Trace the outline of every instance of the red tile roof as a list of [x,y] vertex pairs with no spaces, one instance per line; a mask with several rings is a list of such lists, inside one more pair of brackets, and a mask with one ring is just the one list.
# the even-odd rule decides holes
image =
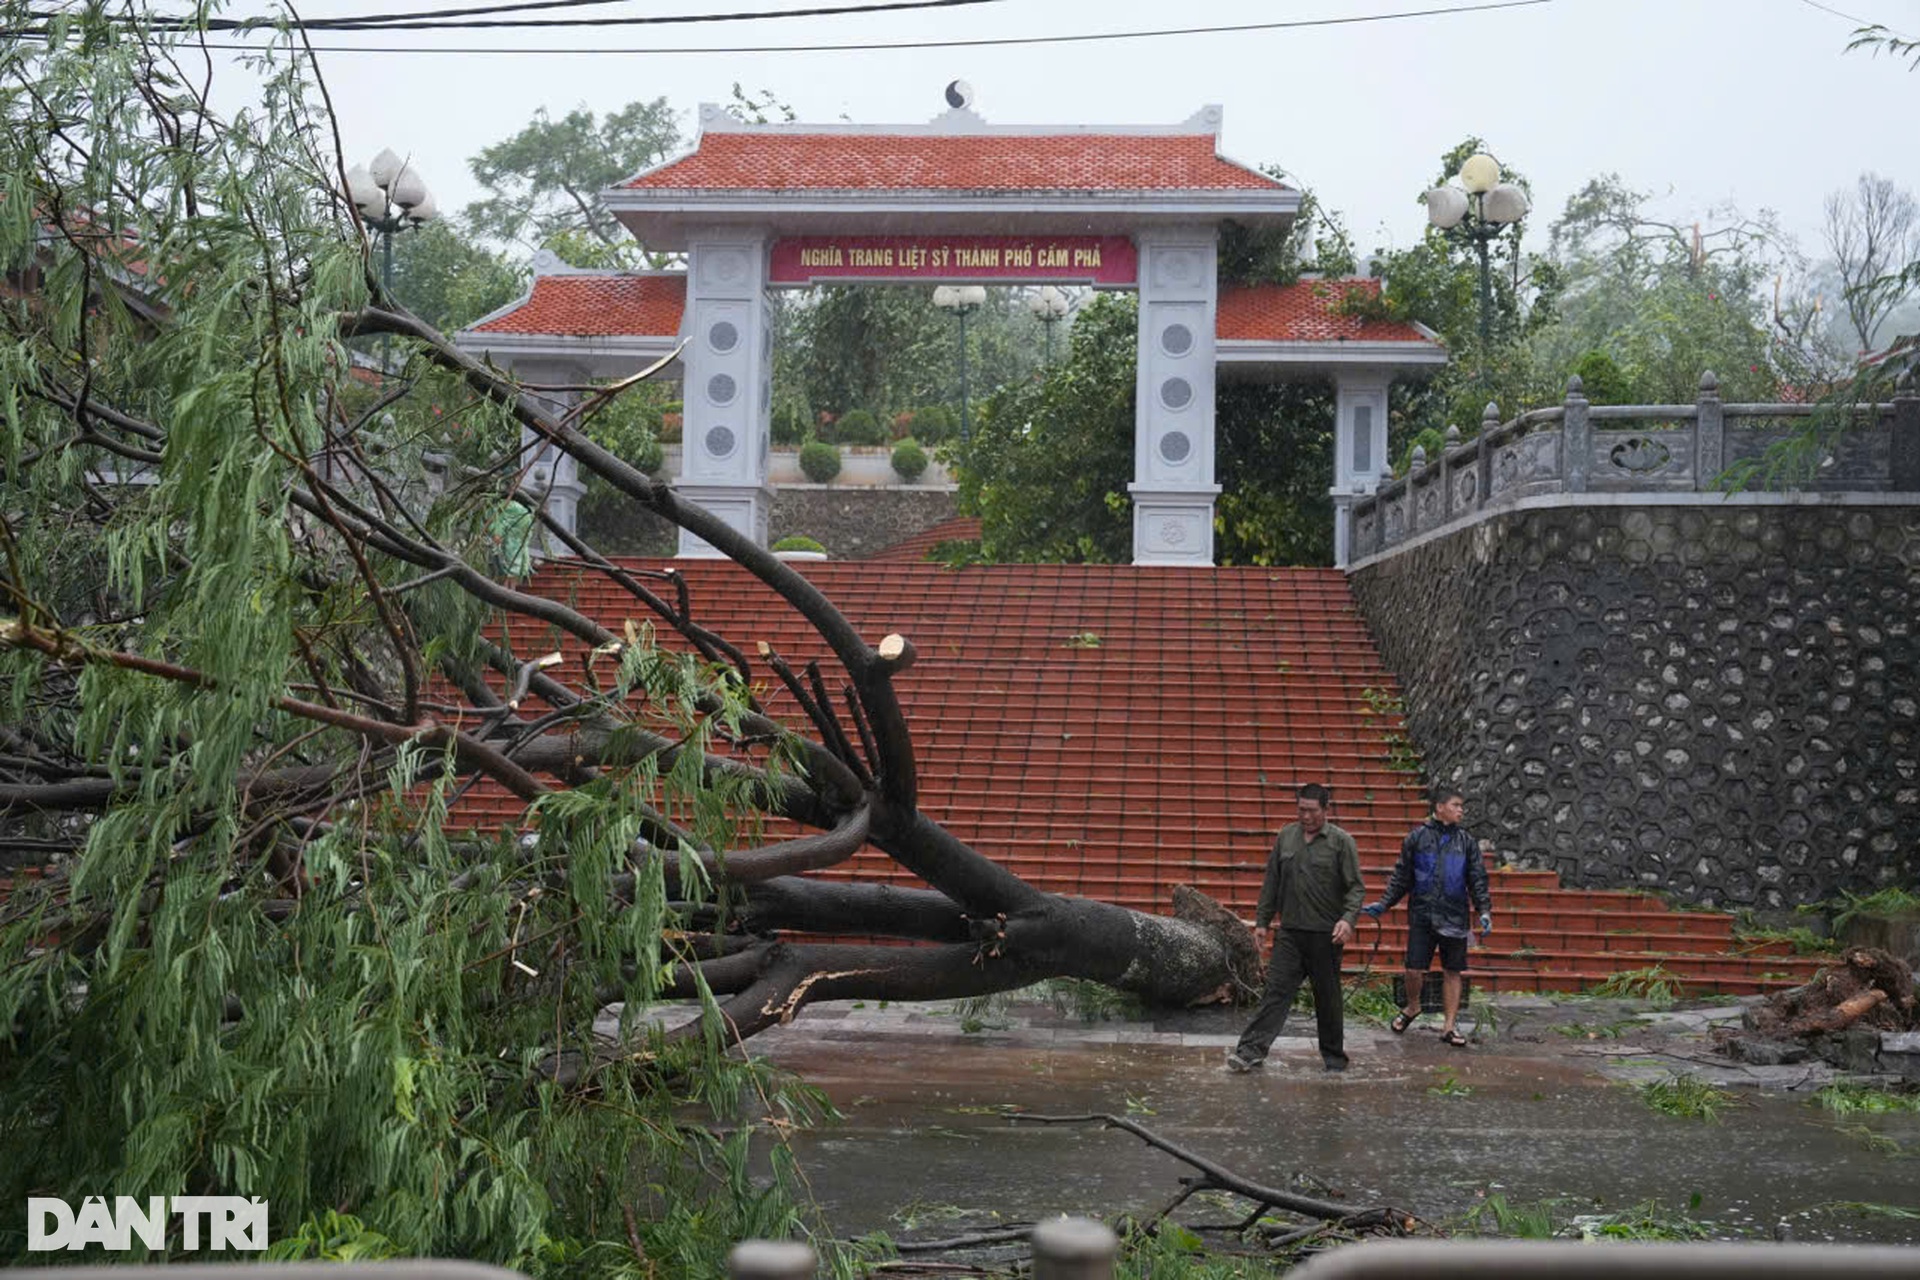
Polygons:
[[955,517],[926,528],[864,559],[868,561],[894,561],[916,562],[925,561],[937,545],[949,542],[978,542],[982,536],[982,523],[977,517]]
[[1216,155],[1214,135],[993,134],[985,135],[786,134],[719,132],[702,135],[696,151],[625,183],[628,189],[799,191],[804,190],[963,190],[978,191],[1287,190],[1285,184]]
[[1370,299],[1378,297],[1381,283],[1378,279],[1325,280],[1301,280],[1289,285],[1227,286],[1220,290],[1215,333],[1218,339],[1272,342],[1329,342],[1338,341],[1434,343],[1413,324],[1397,321],[1364,319],[1338,312],[1345,294],[1356,290]]
[[683,272],[645,275],[611,274],[563,274],[536,276],[530,298],[508,311],[474,326],[472,332],[574,336],[677,336],[686,301],[686,281]]

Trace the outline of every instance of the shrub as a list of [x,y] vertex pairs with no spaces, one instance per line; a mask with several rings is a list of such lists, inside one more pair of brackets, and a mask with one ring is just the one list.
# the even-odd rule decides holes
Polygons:
[[770,549],[775,552],[794,551],[826,553],[825,546],[813,538],[803,535],[789,535],[774,542]]
[[870,446],[885,444],[889,437],[886,428],[873,413],[863,409],[855,409],[843,415],[835,425],[835,434],[838,441],[845,445]]
[[934,445],[948,439],[955,431],[953,414],[944,406],[934,405],[915,410],[912,417],[913,437],[924,445]]
[[657,439],[650,436],[636,446],[630,459],[632,465],[643,473],[651,475],[659,472],[665,464],[664,445]]
[[1584,394],[1591,404],[1614,405],[1631,403],[1634,398],[1630,377],[1608,353],[1598,350],[1590,350],[1582,355],[1572,371],[1582,379]]
[[902,480],[911,483],[918,479],[926,469],[928,462],[926,451],[910,437],[894,447],[891,457],[891,467]]
[[842,466],[839,449],[835,445],[819,440],[810,440],[803,445],[799,453],[799,464],[804,475],[813,483],[826,484],[839,474]]
[[797,445],[803,442],[807,435],[809,414],[805,406],[789,400],[776,405],[771,416],[771,441],[777,445]]

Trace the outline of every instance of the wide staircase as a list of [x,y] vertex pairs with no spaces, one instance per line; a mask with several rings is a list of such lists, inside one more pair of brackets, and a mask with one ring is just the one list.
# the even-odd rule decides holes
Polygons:
[[[1273,832],[1294,817],[1294,786],[1317,780],[1333,789],[1335,821],[1355,835],[1370,899],[1381,892],[1403,836],[1426,815],[1393,676],[1384,667],[1340,573],[1332,569],[1164,569],[1111,566],[985,566],[954,570],[922,563],[824,562],[797,564],[872,643],[895,631],[914,641],[919,660],[898,682],[916,746],[923,809],[962,839],[1042,888],[1165,912],[1174,884],[1191,884],[1251,920]],[[1688,994],[1753,992],[1805,982],[1817,964],[1780,944],[1740,944],[1726,914],[1676,910],[1646,893],[1562,889],[1554,872],[1501,867],[1491,875],[1497,929],[1471,957],[1477,982],[1503,990],[1581,990],[1622,972],[1661,969]],[[698,621],[750,653],[764,639],[798,666],[813,657],[834,673],[827,649],[785,602],[729,561],[627,561],[628,566],[684,573]],[[542,568],[535,590],[570,601],[614,631],[652,616],[616,584],[581,567],[559,562]],[[1395,910],[1378,931],[1364,922],[1348,966],[1393,970],[1404,941],[1404,911]],[[520,825],[522,805],[505,791],[482,785],[460,802],[456,822]],[[912,884],[914,880],[871,849],[828,875]],[[767,672],[769,711],[793,720],[797,709]],[[1524,865],[1527,849],[1499,851]],[[536,651],[516,625],[521,652]]]

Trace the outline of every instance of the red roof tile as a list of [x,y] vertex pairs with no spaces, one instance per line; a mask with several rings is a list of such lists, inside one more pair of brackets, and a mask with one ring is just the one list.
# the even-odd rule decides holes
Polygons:
[[536,277],[530,297],[511,310],[475,325],[473,332],[577,336],[677,336],[685,306],[686,280],[682,272],[646,275],[559,274]]
[[1349,291],[1360,291],[1370,299],[1378,296],[1381,282],[1375,279],[1327,280],[1301,280],[1289,285],[1228,286],[1220,290],[1215,333],[1218,339],[1272,342],[1327,342],[1340,341],[1434,343],[1414,325],[1397,321],[1364,319],[1339,313],[1339,305]]
[[982,536],[982,523],[977,517],[956,517],[923,529],[865,559],[869,561],[896,561],[917,562],[926,560],[934,548],[942,543],[962,541],[978,542]]
[[1285,184],[1216,155],[1214,135],[1017,135],[774,134],[721,132],[703,135],[695,152],[627,182],[628,189],[737,190],[973,190],[978,191],[1287,190]]

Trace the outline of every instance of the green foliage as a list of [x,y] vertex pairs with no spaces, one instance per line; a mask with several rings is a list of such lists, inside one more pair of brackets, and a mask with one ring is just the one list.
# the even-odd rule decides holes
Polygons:
[[1692,1217],[1702,1201],[1697,1193],[1690,1197],[1687,1209],[1674,1212],[1651,1200],[1609,1213],[1591,1211],[1594,1206],[1571,1198],[1552,1198],[1532,1204],[1517,1204],[1500,1195],[1491,1196],[1466,1218],[1466,1228],[1475,1235],[1538,1240],[1572,1238],[1590,1241],[1614,1240],[1677,1241],[1707,1239],[1717,1235],[1716,1230]]
[[783,398],[777,395],[771,416],[771,443],[778,446],[795,446],[803,443],[812,427],[812,417],[805,404],[790,396]]
[[1813,1104],[1840,1115],[1908,1113],[1920,1112],[1920,1091],[1913,1088],[1893,1088],[1843,1081],[1827,1085],[1816,1091],[1811,1100]]
[[1450,1068],[1439,1068],[1433,1073],[1436,1082],[1425,1091],[1431,1096],[1440,1097],[1465,1097],[1473,1094],[1473,1089],[1459,1081],[1457,1070]]
[[1614,405],[1644,402],[1636,396],[1630,379],[1613,357],[1604,350],[1588,350],[1575,363],[1571,372],[1582,380],[1582,391],[1590,403],[1597,405]]
[[1824,955],[1832,952],[1837,945],[1833,939],[1819,934],[1804,925],[1790,928],[1763,927],[1744,921],[1736,925],[1734,935],[1744,947],[1771,944],[1788,944],[1796,955]]
[[1347,984],[1344,995],[1345,1012],[1350,1016],[1365,1018],[1385,1027],[1401,1009],[1392,997],[1390,981],[1382,976],[1362,982],[1357,980]]
[[1391,690],[1370,686],[1362,689],[1360,713],[1364,719],[1386,721],[1380,737],[1387,766],[1397,772],[1416,775],[1421,772],[1422,764],[1420,757],[1405,729],[1406,709],[1402,698]]
[[776,540],[770,549],[776,552],[793,551],[825,553],[827,548],[815,539],[802,535],[789,535]]
[[837,443],[853,446],[876,446],[885,443],[888,437],[887,430],[873,413],[865,409],[854,409],[844,414],[831,426],[832,439]]
[[[0,226],[0,262],[40,268],[37,289],[0,296],[0,460],[7,496],[0,546],[0,610],[15,627],[0,650],[0,706],[10,733],[30,725],[35,751],[112,784],[95,806],[6,820],[8,837],[55,842],[46,876],[18,878],[0,908],[0,1147],[34,1157],[0,1163],[0,1197],[235,1193],[269,1200],[276,1257],[435,1255],[491,1261],[539,1275],[711,1277],[735,1239],[803,1232],[780,1126],[822,1114],[820,1096],[730,1057],[712,999],[661,1005],[681,956],[662,944],[684,921],[665,890],[673,859],[678,903],[713,905],[693,853],[754,833],[749,783],[705,776],[702,753],[744,718],[748,692],[733,672],[665,651],[637,628],[575,713],[630,747],[576,790],[540,796],[527,820],[538,838],[467,829],[447,818],[468,769],[421,676],[484,683],[487,646],[509,642],[509,622],[449,576],[484,561],[486,524],[519,467],[518,428],[455,378],[425,370],[372,390],[352,375],[341,322],[367,303],[366,249],[332,192],[339,175],[306,61],[283,47],[210,97],[247,104],[239,121],[211,115],[158,71],[188,56],[192,41],[85,10],[40,42],[0,44]],[[316,495],[323,448],[362,507],[396,532],[373,538]],[[451,447],[477,464],[429,495],[421,455]],[[86,472],[115,458],[149,467],[146,485],[92,484]],[[77,440],[70,397],[82,385],[101,415],[98,439]],[[610,999],[622,1002],[620,1052],[607,1053],[594,1025]],[[432,574],[392,553],[411,538],[450,559]],[[764,1120],[776,1121],[770,1170],[748,1160]],[[24,1255],[19,1219],[0,1219],[0,1258]],[[684,835],[642,858],[635,840],[665,823]],[[651,1012],[691,1020],[672,1038],[647,1024]],[[27,634],[59,637],[59,657],[13,642]],[[777,786],[791,770],[790,746],[767,755]],[[29,26],[28,5],[8,0],[0,25]]]
[[602,118],[581,107],[555,120],[544,107],[536,109],[532,122],[512,137],[485,148],[469,162],[473,177],[489,194],[466,208],[465,217],[478,234],[500,242],[552,248],[576,266],[633,265],[643,258],[629,236],[598,198],[599,192],[666,158],[681,142],[676,114],[663,97],[650,101],[634,101]]
[[1652,1080],[1641,1085],[1638,1091],[1643,1102],[1652,1109],[1663,1114],[1680,1118],[1697,1119],[1710,1123],[1716,1122],[1721,1112],[1734,1101],[1733,1095],[1689,1074],[1669,1079]]
[[394,238],[392,296],[434,328],[447,332],[463,327],[516,299],[528,284],[527,268],[463,234],[452,221],[440,220]]
[[920,478],[926,470],[929,460],[927,453],[917,442],[910,438],[896,444],[891,455],[891,467],[904,482],[912,483]]
[[1831,924],[1837,933],[1852,919],[1862,916],[1888,916],[1898,918],[1920,916],[1920,894],[1898,887],[1890,887],[1865,895],[1843,892],[1838,909],[1834,913]]
[[813,483],[824,484],[831,482],[840,472],[842,467],[841,454],[836,446],[819,440],[810,440],[801,447],[799,454],[799,464],[804,475]]
[[1658,1007],[1669,1007],[1681,993],[1681,981],[1660,964],[1617,972],[1610,975],[1593,989],[1593,995],[1604,998],[1622,998],[1644,1000]]
[[1314,193],[1277,166],[1262,166],[1260,172],[1298,187],[1301,202],[1293,221],[1286,229],[1249,228],[1229,220],[1221,226],[1217,262],[1218,277],[1223,284],[1291,284],[1307,271],[1334,278],[1353,274],[1358,259],[1340,214],[1325,208]]
[[910,427],[913,437],[924,445],[938,445],[952,438],[957,432],[957,419],[953,411],[943,405],[931,404],[911,411]]
[[1131,295],[1101,294],[1080,310],[1069,338],[1069,352],[1039,380],[1006,386],[977,411],[973,441],[959,461],[959,503],[962,511],[982,518],[984,552],[991,561],[1125,563],[1131,556],[1131,514],[1125,490],[1132,477],[1133,406],[1137,305]]

